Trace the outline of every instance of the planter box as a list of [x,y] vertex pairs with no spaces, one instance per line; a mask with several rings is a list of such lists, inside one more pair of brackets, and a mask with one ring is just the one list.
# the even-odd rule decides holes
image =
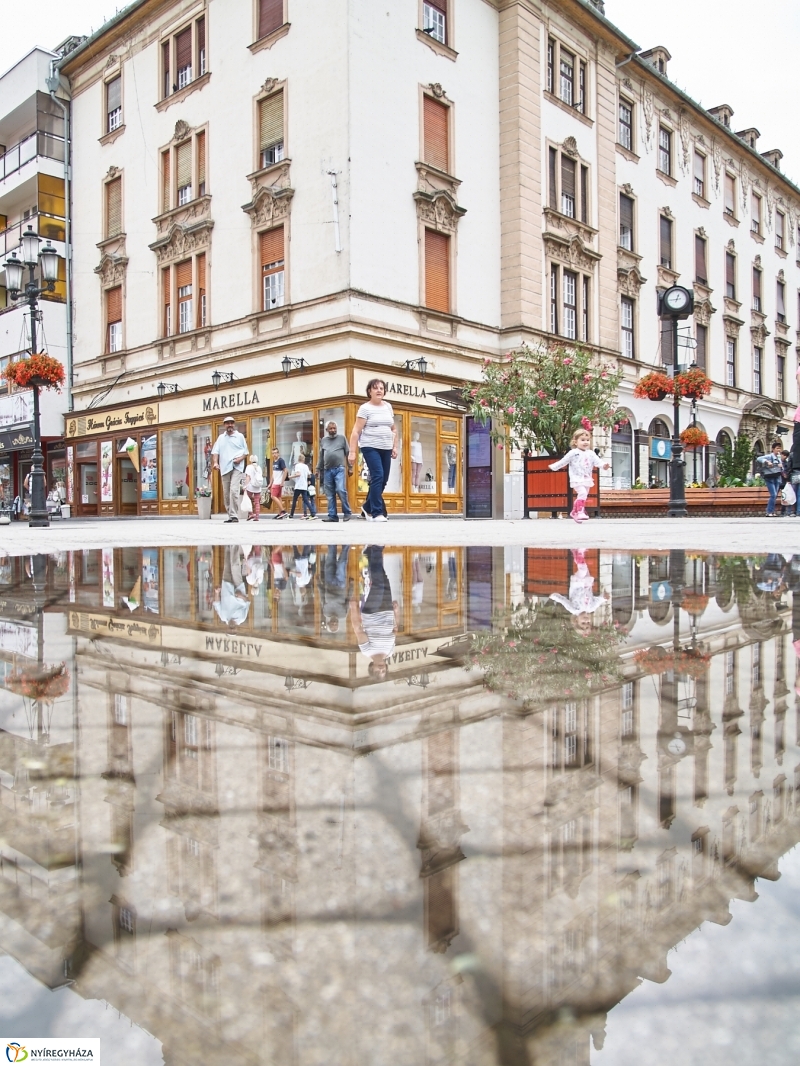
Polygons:
[[[766,487],[745,488],[687,488],[685,494],[689,516],[708,516],[727,517],[764,515],[769,495]],[[642,490],[610,490],[603,493],[601,511],[602,517],[653,517],[667,515],[669,504],[669,489],[646,489]]]
[[212,497],[196,497],[195,500],[197,507],[198,518],[205,520],[210,520],[211,516]]
[[[537,511],[570,512],[574,501],[574,495],[569,485],[568,468],[556,471],[549,470],[549,464],[555,461],[553,457],[543,456],[526,456],[524,460],[525,480],[525,516]],[[587,511],[598,514],[599,498],[599,487],[596,469],[594,475],[594,485],[589,493],[587,501]]]

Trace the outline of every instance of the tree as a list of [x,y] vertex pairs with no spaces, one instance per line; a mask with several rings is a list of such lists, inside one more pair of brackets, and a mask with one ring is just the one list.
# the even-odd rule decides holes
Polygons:
[[625,418],[617,406],[616,395],[622,372],[613,365],[600,361],[591,353],[579,347],[571,348],[555,345],[543,345],[537,348],[523,347],[510,352],[500,361],[485,360],[480,385],[466,385],[464,391],[472,416],[482,423],[492,420],[492,437],[501,445],[560,456],[569,451],[572,434],[582,425],[608,428]]
[[732,447],[730,443],[730,439],[726,436],[717,458],[717,467],[719,475],[719,482],[720,486],[740,485],[744,484],[749,475],[752,462],[755,456],[755,451],[749,437],[745,433],[739,432]]

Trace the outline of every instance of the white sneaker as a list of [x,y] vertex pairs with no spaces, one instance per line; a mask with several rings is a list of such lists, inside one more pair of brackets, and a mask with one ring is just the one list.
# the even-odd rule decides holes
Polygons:
[[383,515],[377,515],[379,516],[374,516],[372,520],[376,522],[387,522],[388,520],[387,516]]

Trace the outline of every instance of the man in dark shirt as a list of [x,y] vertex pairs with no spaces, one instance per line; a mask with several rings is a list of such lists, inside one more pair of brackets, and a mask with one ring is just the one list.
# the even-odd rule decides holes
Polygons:
[[349,521],[352,514],[348,499],[345,477],[345,471],[351,474],[352,470],[347,465],[349,446],[345,437],[338,433],[337,423],[329,421],[326,426],[326,436],[321,440],[317,468],[317,473],[324,476],[324,489],[328,506],[328,516],[322,521],[331,522],[338,522],[336,499],[337,494],[341,502],[343,521]]

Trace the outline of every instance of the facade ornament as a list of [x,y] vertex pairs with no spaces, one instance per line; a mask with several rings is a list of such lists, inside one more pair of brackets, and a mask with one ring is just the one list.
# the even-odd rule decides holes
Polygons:
[[433,95],[438,99],[446,98],[446,91],[439,82],[429,83],[428,87]]
[[193,200],[187,204],[173,209],[154,219],[157,229],[157,242],[176,225],[186,228],[193,228],[205,220],[209,220],[211,196],[204,196]]
[[731,253],[735,253],[735,242],[733,238],[730,238],[726,245],[726,250]]
[[633,196],[633,189],[630,183],[624,183],[621,188],[623,193],[629,196]]
[[697,324],[705,326],[709,325],[711,317],[716,311],[709,299],[706,297],[695,301],[694,318]]
[[671,116],[670,109],[666,107],[665,107],[663,108],[662,109],[662,115],[666,118],[671,120]]
[[763,348],[770,333],[770,332],[763,323],[759,323],[758,325],[751,327],[751,333],[755,345]]
[[173,221],[167,233],[148,246],[156,253],[158,264],[162,265],[188,256],[207,249],[210,245],[210,238],[214,223],[209,217],[191,227]]
[[433,226],[437,231],[452,235],[456,232],[459,219],[466,213],[466,209],[458,205],[452,193],[443,189],[435,189],[430,192],[419,190],[414,192],[413,197],[416,202],[418,219],[428,226]]
[[115,54],[110,54],[106,62],[106,69],[110,68],[117,64],[119,60],[119,56]]
[[696,139],[696,143],[701,145],[705,145],[705,143],[704,136],[701,134],[697,134]]
[[181,119],[176,121],[172,140],[176,142],[185,140],[191,132],[191,128],[185,120]]
[[267,95],[273,92],[276,87],[279,83],[279,79],[268,77],[260,88],[259,95]]
[[721,148],[719,143],[715,137],[712,141],[712,146],[711,151],[715,182],[715,190],[718,196],[720,188],[720,181],[722,166],[722,157]]
[[742,321],[726,314],[723,318],[725,329],[725,333],[726,337],[737,340],[742,323]]
[[547,232],[543,234],[544,251],[548,257],[574,269],[578,269],[588,272],[593,272],[597,262],[603,257],[586,244],[580,235],[576,234],[566,237]]
[[772,230],[772,217],[776,204],[776,195],[775,190],[771,183],[767,182],[765,191],[766,213],[766,219],[768,232]]
[[705,227],[701,227],[696,231],[697,235],[704,239],[707,239],[707,233],[704,228]]
[[749,195],[752,184],[752,180],[750,172],[743,162],[740,165],[740,180],[741,194],[742,210],[746,213],[748,209]]
[[653,94],[646,85],[642,81],[642,110],[645,122],[645,145],[649,153],[652,139],[654,122],[655,110]]
[[785,272],[783,268],[780,268],[777,273],[777,279],[782,282],[786,281],[785,280]]
[[578,155],[578,148],[576,139],[572,136],[568,136],[564,140],[561,147],[564,152],[570,156],[575,157]]
[[754,265],[758,267],[761,267],[762,261],[761,255],[757,254],[755,257],[754,261]]
[[625,76],[622,80],[622,85],[630,91],[634,89],[630,78]]
[[111,165],[106,174],[106,178],[110,180],[114,178],[121,172],[119,167]]
[[294,193],[294,189],[288,187],[262,186],[255,192],[252,202],[242,206],[242,210],[250,216],[253,229],[260,229],[267,228],[287,218],[290,211],[290,206]]
[[674,219],[673,212],[669,206],[665,206],[660,209],[660,214],[669,219]]
[[93,269],[100,279],[103,290],[109,289],[121,285],[125,277],[128,260],[123,251],[123,255],[115,255],[104,253],[98,266]]
[[690,129],[686,109],[681,109],[679,116],[679,133],[682,149],[680,162],[683,173],[688,174],[690,165],[690,152],[691,140]]
[[634,298],[638,297],[641,287],[646,284],[647,280],[642,275],[637,265],[627,269],[618,265],[617,275],[618,281],[618,291],[623,295]]

